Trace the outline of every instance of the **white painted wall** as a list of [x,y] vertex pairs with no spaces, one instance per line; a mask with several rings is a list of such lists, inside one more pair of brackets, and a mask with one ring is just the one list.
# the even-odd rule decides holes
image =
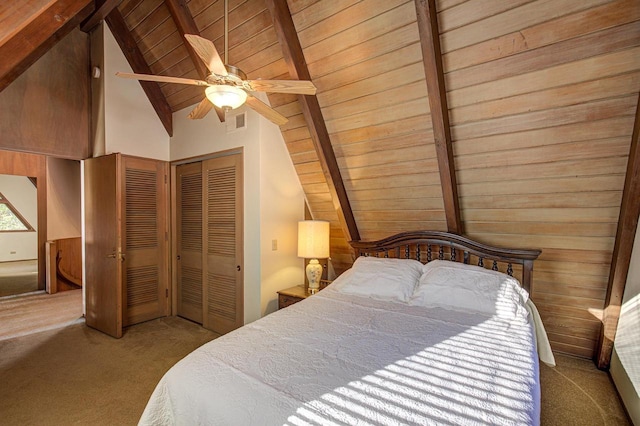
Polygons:
[[[303,219],[304,194],[278,127],[246,107],[233,111],[230,116],[247,110],[247,128],[229,133],[213,112],[200,121],[186,118],[193,106],[173,114],[174,136],[169,137],[137,81],[122,79],[114,75],[116,71],[131,72],[129,65],[107,26],[103,25],[101,32],[92,36],[92,64],[101,67],[102,75],[99,81],[92,81],[94,106],[93,131],[94,156],[118,152],[136,156],[172,161],[201,156],[230,149],[242,149],[244,160],[244,237],[245,324],[277,309],[277,290],[302,283],[304,278],[303,260],[296,257],[297,221]],[[278,239],[278,250],[271,251],[272,239]],[[267,101],[266,96],[261,96],[262,101]]]
[[[261,167],[260,193],[261,207],[260,213],[261,257],[261,304],[262,316],[278,309],[277,291],[296,285],[304,285],[304,259],[297,258],[297,222],[304,219],[304,194],[279,128],[261,116],[259,116],[261,127],[260,151]],[[277,240],[277,250],[272,250],[273,240]]]
[[[296,257],[297,221],[303,219],[303,192],[278,127],[245,106],[229,113],[228,117],[247,111],[247,128],[227,133],[225,125],[219,122],[216,114],[212,112],[201,120],[191,120],[187,118],[192,107],[174,113],[174,135],[171,139],[170,154],[171,161],[200,156],[231,149],[242,148],[244,159],[244,296],[245,324],[277,309],[277,291],[303,282],[303,260]],[[271,239],[278,239],[278,250],[271,251]]]
[[81,237],[81,185],[80,162],[78,161],[47,157],[47,240]]
[[633,250],[623,298],[623,302],[614,345],[614,349],[611,362],[610,372],[617,389],[634,424],[640,425],[640,232],[636,232]]
[[[132,72],[131,68],[114,38],[108,27],[102,24],[103,50],[101,80],[102,84],[92,84],[94,100],[103,101],[102,105],[93,105],[93,109],[103,116],[94,118],[94,122],[104,121],[104,129],[93,129],[94,137],[94,156],[119,152],[124,154],[169,161],[169,144],[170,138],[140,85],[138,81],[120,78],[115,75],[117,71]],[[92,38],[92,47],[100,39],[99,35]],[[100,58],[92,58],[92,63],[100,63]],[[96,89],[104,91],[96,93]]]
[[[27,177],[10,175],[0,175],[0,191],[29,223],[33,228],[37,231],[37,191],[35,186],[31,183]],[[26,231],[24,232],[16,232],[0,233],[0,261],[12,261],[37,259],[37,232]]]

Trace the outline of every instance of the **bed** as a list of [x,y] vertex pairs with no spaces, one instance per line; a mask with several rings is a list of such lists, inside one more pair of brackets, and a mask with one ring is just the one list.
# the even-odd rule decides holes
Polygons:
[[317,294],[203,345],[172,367],[158,383],[140,420],[141,425],[290,425],[503,424],[539,424],[540,409],[539,359],[553,366],[553,356],[537,311],[528,297],[532,282],[533,261],[541,253],[536,250],[507,250],[483,245],[453,234],[423,231],[399,234],[380,241],[351,243],[358,257],[351,268]]

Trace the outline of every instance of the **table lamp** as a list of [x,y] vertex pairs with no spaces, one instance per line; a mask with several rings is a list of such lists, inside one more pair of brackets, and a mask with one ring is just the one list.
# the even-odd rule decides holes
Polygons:
[[318,258],[328,258],[330,254],[329,249],[329,241],[330,229],[328,221],[312,220],[298,221],[298,257],[306,258],[310,260],[306,268],[306,273],[309,284],[309,291],[313,294],[319,290],[319,284],[322,273],[322,265],[319,264]]

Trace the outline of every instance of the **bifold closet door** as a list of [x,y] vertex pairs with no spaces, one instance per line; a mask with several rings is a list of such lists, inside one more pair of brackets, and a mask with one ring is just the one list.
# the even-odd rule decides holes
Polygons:
[[134,324],[168,315],[169,303],[168,280],[168,163],[155,160],[122,156],[122,176],[121,181],[124,198],[122,205],[122,236],[124,248],[123,253],[123,326]]
[[177,233],[176,237],[177,255],[176,270],[177,284],[177,314],[198,323],[202,324],[203,320],[202,314],[203,270],[202,266],[203,262],[203,203],[202,180],[202,162],[176,166],[176,217]]
[[118,158],[116,154],[84,160],[84,183],[86,280],[85,284],[86,300],[86,324],[91,327],[117,338],[122,337],[122,263],[120,259],[121,245],[120,220],[121,202],[119,180],[119,163]]
[[223,334],[242,326],[244,322],[243,299],[243,211],[242,154],[236,154],[202,161],[204,213],[202,245],[204,250],[203,275],[204,279],[203,296],[203,326],[218,333]]

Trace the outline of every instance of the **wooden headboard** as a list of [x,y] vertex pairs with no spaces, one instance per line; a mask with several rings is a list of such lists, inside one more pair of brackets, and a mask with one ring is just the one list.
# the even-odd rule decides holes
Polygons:
[[401,258],[414,259],[425,263],[436,259],[461,262],[467,264],[473,264],[494,270],[499,270],[513,276],[514,272],[521,272],[521,284],[531,295],[532,283],[533,262],[540,254],[541,250],[507,249],[486,245],[462,236],[445,232],[435,231],[414,231],[397,234],[377,241],[353,241],[349,243],[355,250],[357,256],[371,256],[391,258]]

